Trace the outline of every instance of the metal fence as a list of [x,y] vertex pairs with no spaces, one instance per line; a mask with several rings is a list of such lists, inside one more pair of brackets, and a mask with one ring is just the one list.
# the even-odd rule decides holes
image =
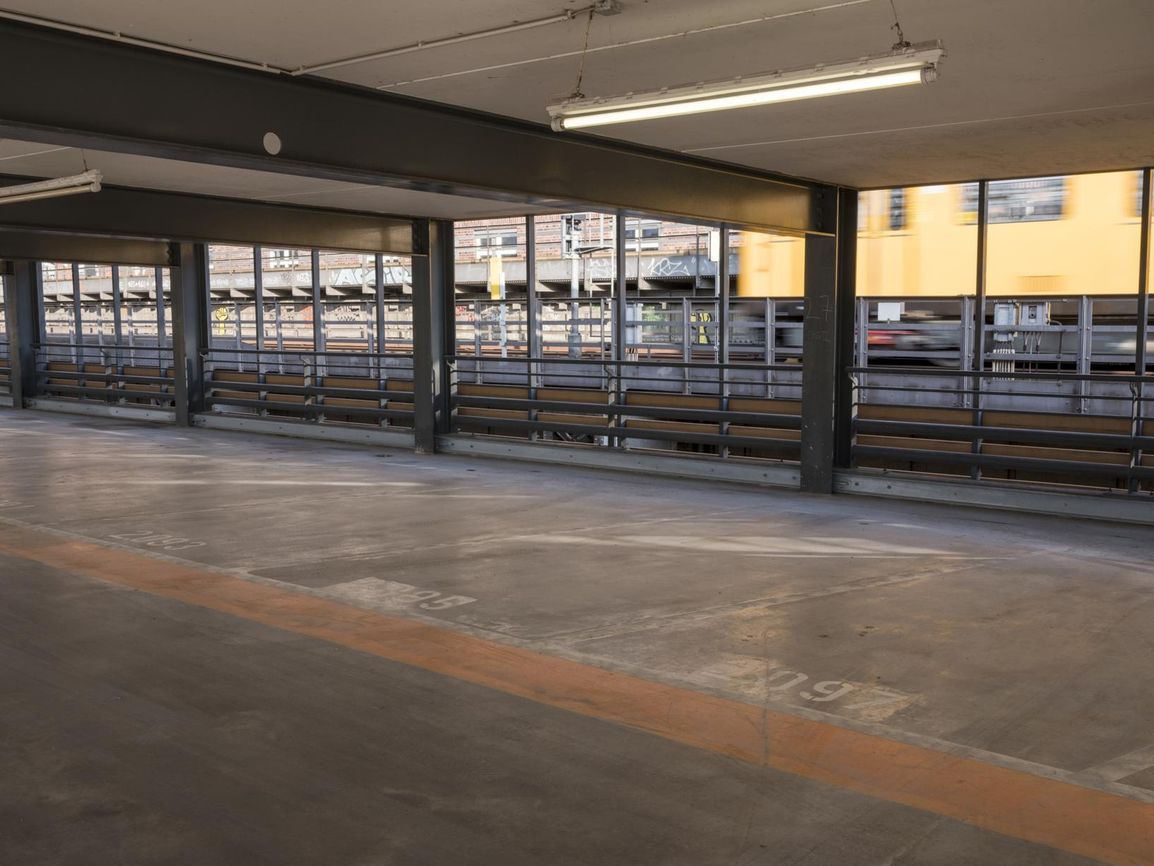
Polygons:
[[858,367],[850,371],[854,387],[854,460],[856,466],[924,473],[964,475],[972,478],[1040,482],[1125,489],[1133,492],[1154,489],[1154,376],[1047,372],[961,371],[944,372],[914,368],[884,370]]
[[413,419],[413,360],[411,354],[328,351],[237,349],[210,349],[205,356],[206,408],[212,412],[288,418],[317,423],[347,423],[411,427]]
[[448,358],[454,380],[453,431],[606,447],[693,451],[733,457],[797,460],[800,446],[800,366],[794,365],[730,364],[544,357],[540,358],[504,359],[455,356]]

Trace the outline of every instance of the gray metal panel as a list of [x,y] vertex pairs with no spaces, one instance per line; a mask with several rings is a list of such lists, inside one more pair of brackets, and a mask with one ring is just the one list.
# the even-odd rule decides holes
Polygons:
[[[553,133],[549,127],[325,80],[257,72],[3,20],[0,24],[0,80],[22,82],[0,92],[0,136],[211,164],[561,207],[576,203],[610,209],[626,208],[666,215],[791,231],[828,230],[829,215],[821,213],[812,184],[726,164],[589,136]],[[263,139],[269,131],[278,135],[283,147],[275,157],[264,150]]]
[[17,230],[0,230],[0,259],[14,259],[46,261],[165,266],[169,265],[167,244],[161,241],[69,235]]
[[[99,193],[3,205],[0,209],[0,226],[23,231],[41,231],[122,238],[140,238],[179,241],[185,240],[406,254],[411,252],[411,220],[345,211],[310,208],[235,199],[105,186]],[[0,186],[28,182],[28,178],[0,174]],[[128,264],[164,264],[168,261],[119,261]],[[71,259],[103,262],[110,259]]]

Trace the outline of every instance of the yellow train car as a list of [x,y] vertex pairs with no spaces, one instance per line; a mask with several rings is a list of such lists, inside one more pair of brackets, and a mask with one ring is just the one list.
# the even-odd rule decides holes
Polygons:
[[[990,183],[987,261],[987,294],[992,297],[1111,295],[1135,295],[1137,288],[1140,223],[1140,174],[1136,172],[1108,173]],[[917,298],[973,295],[976,281],[977,184],[959,184],[870,191],[860,194],[857,293],[864,297]],[[738,297],[800,298],[803,294],[804,244],[797,238],[742,232],[739,239]]]
[[[986,281],[988,295],[1010,297],[1031,296],[1134,295],[1137,290],[1140,220],[1138,172],[1122,172],[990,183]],[[966,296],[975,292],[977,185],[971,184],[863,192],[859,204],[858,295],[870,297]]]

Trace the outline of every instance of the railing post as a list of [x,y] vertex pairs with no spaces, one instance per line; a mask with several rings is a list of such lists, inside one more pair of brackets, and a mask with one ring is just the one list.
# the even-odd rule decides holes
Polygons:
[[11,272],[3,279],[7,338],[9,345],[9,386],[13,408],[25,408],[27,401],[35,398],[38,383],[36,357],[36,344],[44,341],[39,299],[41,294],[42,270],[38,261],[15,261],[10,264]]
[[452,412],[452,380],[446,358],[450,347],[455,346],[453,225],[451,221],[414,220],[414,254],[412,259],[414,436],[417,451],[434,454],[438,435],[450,432]]
[[177,425],[192,426],[194,414],[205,411],[204,353],[210,348],[208,324],[209,275],[207,246],[202,243],[179,243],[172,246],[171,259],[173,263],[171,274],[174,398]]

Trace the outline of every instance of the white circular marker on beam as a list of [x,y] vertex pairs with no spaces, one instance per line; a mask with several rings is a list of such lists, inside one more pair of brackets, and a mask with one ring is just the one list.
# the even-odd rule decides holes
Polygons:
[[262,143],[265,151],[269,154],[274,156],[279,154],[282,147],[282,143],[280,137],[275,133],[270,131],[263,136]]

